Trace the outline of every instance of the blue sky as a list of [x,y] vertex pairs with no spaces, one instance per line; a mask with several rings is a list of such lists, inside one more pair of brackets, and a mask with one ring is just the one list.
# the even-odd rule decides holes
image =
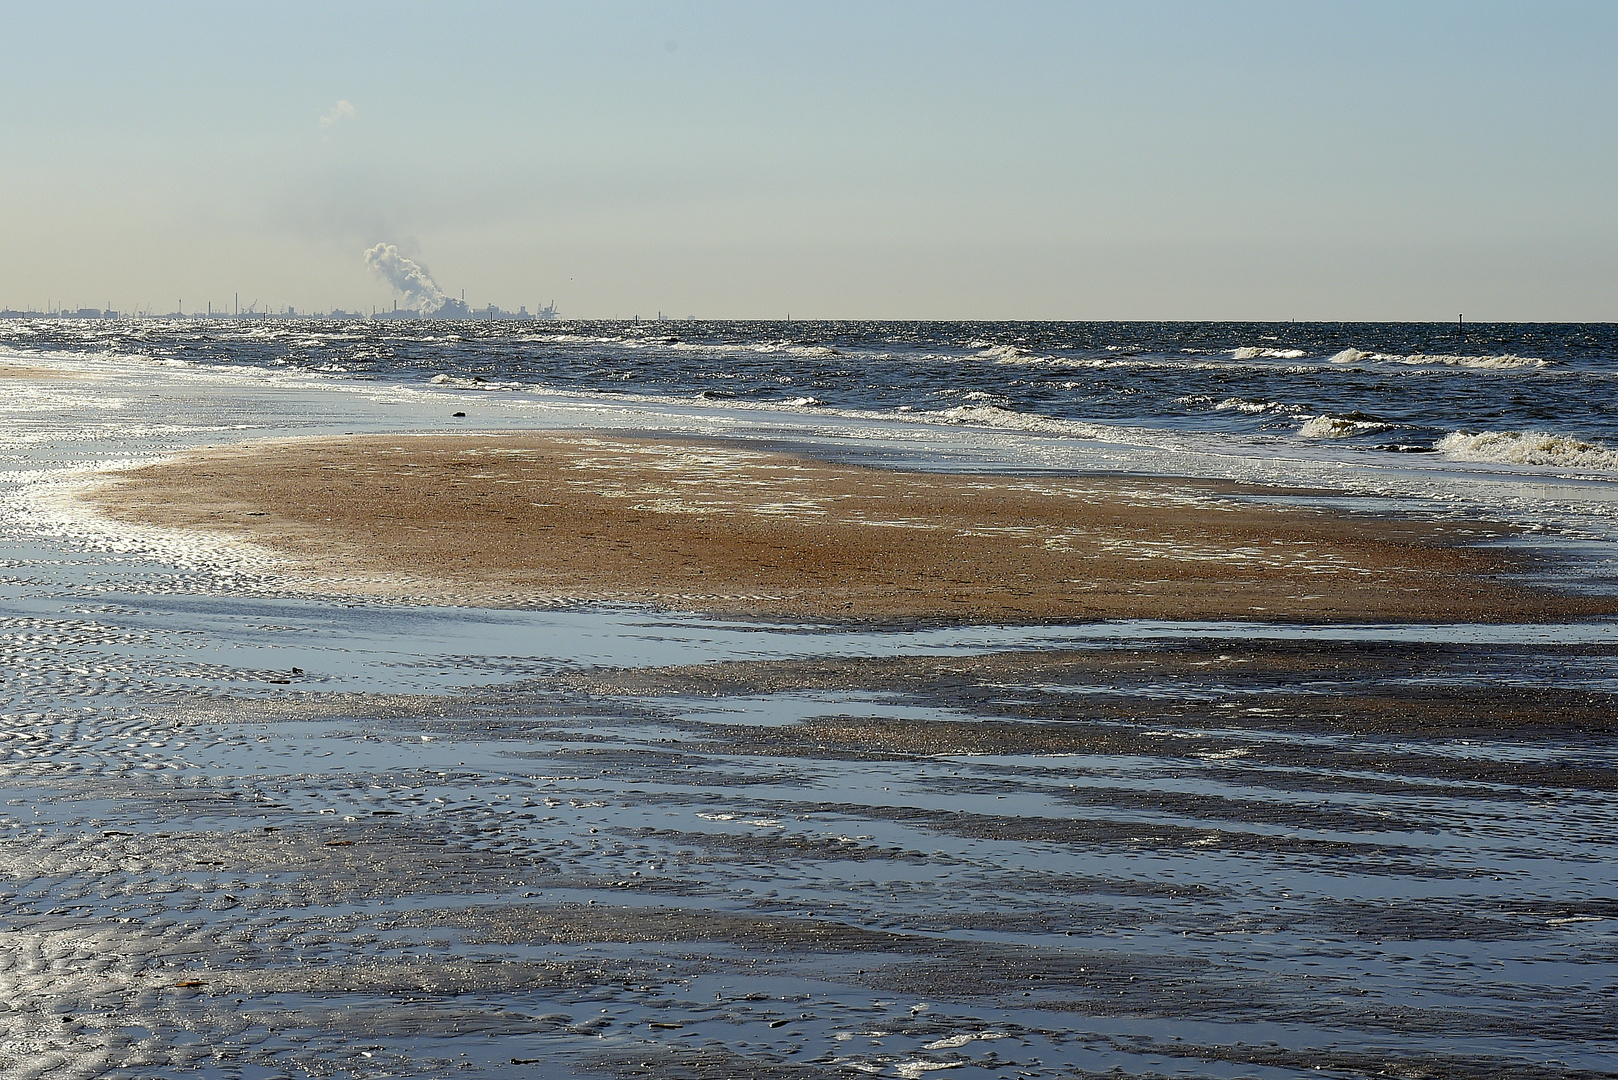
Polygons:
[[163,311],[232,302],[356,307],[392,303],[361,257],[372,243],[389,242],[426,264],[446,291],[509,307],[552,300],[570,316],[997,318],[1618,319],[1618,4],[1289,3],[971,4],[946,3],[283,4],[5,5],[0,52],[0,306],[101,304]]

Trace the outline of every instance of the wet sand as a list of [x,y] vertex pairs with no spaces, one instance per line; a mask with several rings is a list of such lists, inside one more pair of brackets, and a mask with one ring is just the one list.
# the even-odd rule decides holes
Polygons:
[[287,582],[308,589],[452,603],[518,606],[562,602],[619,602],[721,614],[820,619],[1022,622],[1126,618],[1346,622],[1523,622],[1612,613],[1613,600],[1539,592],[1504,580],[1521,562],[1477,543],[1507,534],[1498,524],[1398,520],[1270,503],[1285,491],[1180,479],[926,474],[827,462],[737,443],[565,434],[352,437],[277,441],[204,450],[122,475],[92,496],[102,511],[122,520],[237,536],[283,553]]
[[[1006,1078],[1344,1075],[1569,1080],[1611,1076],[1616,903],[1611,899],[1614,693],[1594,686],[1535,685],[1518,674],[1603,662],[1608,648],[1473,648],[1229,640],[959,656],[935,654],[581,670],[458,696],[329,695],[302,678],[266,697],[205,700],[143,714],[77,709],[7,742],[0,864],[0,1068],[8,1077],[247,1076],[687,1077]],[[1390,720],[1402,690],[1421,683],[1406,725]]]

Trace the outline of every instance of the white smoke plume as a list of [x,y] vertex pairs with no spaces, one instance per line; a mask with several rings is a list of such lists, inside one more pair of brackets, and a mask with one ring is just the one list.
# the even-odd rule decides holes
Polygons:
[[406,307],[418,310],[424,315],[436,314],[449,303],[449,299],[424,267],[402,255],[394,245],[379,243],[365,252],[365,263],[402,296]]
[[339,100],[329,113],[319,119],[318,125],[322,130],[329,129],[346,118],[351,119],[357,116],[357,112],[354,106],[346,100]]

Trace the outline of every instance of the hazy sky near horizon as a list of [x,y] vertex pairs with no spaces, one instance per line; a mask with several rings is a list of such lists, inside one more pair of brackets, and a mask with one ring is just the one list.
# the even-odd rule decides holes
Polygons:
[[0,10],[0,307],[101,305],[163,312],[242,302],[306,308],[388,306],[393,294],[364,266],[364,249],[384,241],[422,262],[447,292],[511,308],[553,300],[568,317],[902,318],[1209,319],[1618,320],[1618,4],[1589,2],[853,3],[330,4],[283,0],[271,4],[6,3]]

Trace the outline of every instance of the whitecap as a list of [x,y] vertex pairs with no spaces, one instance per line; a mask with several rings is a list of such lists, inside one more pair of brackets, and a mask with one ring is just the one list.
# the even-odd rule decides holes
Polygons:
[[1541,368],[1549,366],[1549,361],[1510,354],[1477,356],[1442,354],[1412,354],[1401,357],[1389,357],[1400,363],[1419,366],[1436,365],[1486,369]]
[[1618,450],[1597,443],[1568,436],[1542,432],[1452,432],[1435,443],[1436,450],[1458,460],[1613,471],[1618,471]]
[[1213,405],[1214,411],[1234,411],[1246,414],[1261,414],[1265,413],[1293,411],[1292,408],[1278,401],[1256,401],[1249,399],[1233,397],[1223,400]]
[[1319,415],[1311,418],[1303,424],[1298,433],[1301,438],[1313,439],[1330,438],[1344,438],[1366,433],[1390,430],[1392,425],[1376,421],[1327,415]]
[[1013,363],[1033,361],[1039,359],[1036,355],[1015,344],[1001,344],[988,346],[976,354],[979,358],[994,360],[1001,363]]
[[1232,350],[1232,358],[1236,360],[1269,359],[1296,359],[1304,357],[1306,353],[1299,349],[1282,349],[1251,347],[1240,347]]
[[1551,366],[1552,361],[1513,354],[1483,355],[1436,354],[1407,354],[1367,352],[1352,348],[1346,348],[1330,357],[1330,362],[1336,364],[1352,364],[1370,362],[1395,363],[1410,366],[1440,366],[1483,369],[1508,369],[1541,368]]
[[1105,430],[1094,425],[1019,412],[994,405],[979,404],[957,406],[932,415],[948,423],[974,424],[999,428],[1099,439],[1110,437]]

